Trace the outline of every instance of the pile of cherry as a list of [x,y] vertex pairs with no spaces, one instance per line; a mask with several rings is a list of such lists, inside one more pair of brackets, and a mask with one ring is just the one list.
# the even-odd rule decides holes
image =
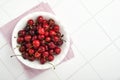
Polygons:
[[63,34],[60,33],[60,28],[58,24],[57,25],[53,19],[48,19],[48,20],[46,19],[42,16],[38,16],[35,21],[33,19],[29,19],[26,24],[26,25],[23,29],[18,31],[17,43],[21,46],[19,46],[19,51],[20,51],[23,58],[26,59],[30,60],[31,61],[37,60],[42,64],[44,64],[46,62],[53,61],[55,56],[59,54],[60,54],[61,50],[60,46],[63,44]]

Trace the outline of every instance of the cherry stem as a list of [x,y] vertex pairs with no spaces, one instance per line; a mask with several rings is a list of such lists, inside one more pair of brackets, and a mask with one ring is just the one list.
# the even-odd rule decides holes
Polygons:
[[12,55],[10,56],[11,58],[17,56],[22,56],[20,55]]
[[63,39],[64,43],[65,42],[67,41]]
[[16,37],[14,36],[14,38],[18,38]]
[[17,45],[14,49],[19,48],[21,46]]
[[52,66],[55,71],[55,67],[52,63],[48,62],[51,66],[52,64]]

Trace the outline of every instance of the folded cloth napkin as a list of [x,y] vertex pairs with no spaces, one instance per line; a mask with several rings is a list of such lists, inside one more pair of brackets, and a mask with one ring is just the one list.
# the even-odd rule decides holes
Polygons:
[[[9,22],[0,28],[0,31],[3,35],[10,45],[11,45],[11,40],[12,32],[15,26],[19,20],[28,14],[34,12],[38,12],[39,11],[44,12],[48,12],[54,14],[54,13],[50,7],[47,3],[40,3],[40,4],[34,7],[23,14]],[[34,70],[30,68],[28,68],[28,67],[22,64],[20,65],[23,65],[23,68],[24,66],[25,70],[28,70],[26,72],[29,76],[30,78],[35,76],[35,75],[44,71],[46,70]],[[67,56],[66,54],[66,56],[62,62],[61,60],[61,63],[73,58],[74,56],[73,52],[70,46]],[[31,75],[30,72],[34,73]],[[70,43],[72,44],[72,40]]]

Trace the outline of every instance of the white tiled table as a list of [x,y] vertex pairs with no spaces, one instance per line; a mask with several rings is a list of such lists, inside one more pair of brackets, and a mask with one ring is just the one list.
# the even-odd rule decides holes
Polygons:
[[[48,3],[51,7],[57,16],[61,18],[66,25],[66,27],[73,41],[73,43],[72,47],[75,57],[72,59],[63,63],[56,67],[55,71],[51,69],[36,75],[31,71],[30,75],[35,75],[32,77],[28,76],[24,70],[24,68],[16,58],[12,58],[12,60],[10,57],[13,53],[10,47],[4,37],[0,31],[0,80],[52,80],[120,80],[120,0],[43,0],[43,3],[44,2]],[[18,16],[33,7],[41,2],[42,0],[2,0],[0,2],[0,27],[1,27],[5,24]]]

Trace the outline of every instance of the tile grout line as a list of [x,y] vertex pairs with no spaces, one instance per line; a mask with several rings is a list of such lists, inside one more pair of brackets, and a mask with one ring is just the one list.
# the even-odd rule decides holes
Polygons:
[[[101,80],[103,80],[96,70],[94,68],[90,63],[91,59],[92,60],[105,50],[107,48],[114,43],[111,43],[109,44],[103,49],[99,52],[98,53],[97,55],[96,55],[88,61],[82,53],[82,56],[87,60],[86,65],[88,64],[91,65],[91,66]],[[108,6],[111,4],[113,4],[111,3],[115,0],[113,0],[103,8],[100,10],[94,15],[92,15],[84,4],[82,3],[83,6],[92,17],[88,19],[83,25],[85,25],[85,23],[87,23],[89,20],[94,19],[95,16],[102,11]],[[73,73],[73,74],[78,72],[78,71],[80,68]],[[71,76],[66,79],[70,79],[73,75],[71,75]],[[85,66],[84,64],[83,68]],[[77,50],[79,51],[78,48]],[[76,48],[77,48],[77,47],[76,46]]]
[[7,68],[6,64],[4,64],[4,63],[0,58],[0,61],[4,66],[9,73],[12,77],[14,80],[15,80],[15,77],[11,71]]
[[[74,46],[77,50],[80,54],[81,53],[82,57],[83,55],[83,58],[87,61],[85,63],[74,72],[72,72],[74,73],[65,80],[67,80],[71,78],[73,75],[74,77],[74,74],[78,72],[80,69],[80,68],[84,68],[87,64],[91,64],[89,63],[94,59],[105,50],[111,45],[113,44],[111,43],[109,44],[105,47],[105,48],[100,51],[94,56],[89,60],[86,59],[86,58],[81,52],[81,50],[80,52],[76,46],[75,44]],[[102,79],[100,76],[100,75],[97,74],[99,73],[95,73],[98,75],[99,78],[100,77],[100,79]],[[95,70],[95,72],[96,72],[96,71]]]
[[[93,18],[98,25],[103,31],[109,39],[111,41],[111,45],[112,43],[120,52],[120,48],[118,48],[118,46],[114,43],[114,39],[113,41],[112,39],[108,34],[103,27],[95,18],[96,17],[93,17]],[[89,61],[89,64],[91,67],[96,73],[101,80],[103,80],[99,74],[95,69],[90,62],[93,58]],[[87,11],[91,16],[93,16],[95,15],[92,15],[91,11],[90,13],[88,9],[84,4],[83,2],[82,4]],[[101,10],[101,11],[96,14],[98,14],[99,13],[108,6],[113,3],[113,0],[109,3],[109,4],[102,9]],[[116,40],[117,40],[117,39],[116,38]],[[109,46],[108,45],[108,47],[109,47]],[[103,51],[104,51],[104,50],[103,49]],[[97,56],[97,55],[96,54],[96,56]]]
[[[87,23],[91,20],[95,18],[95,16],[96,16],[101,12],[107,7],[111,4],[114,3],[112,2],[116,0],[113,0],[106,5],[101,9],[93,15],[91,15],[89,11],[82,1],[80,0],[81,5],[85,8],[91,17],[84,22],[80,25],[81,27],[79,28],[81,28]],[[77,30],[80,30],[77,28],[70,34],[77,32]]]

